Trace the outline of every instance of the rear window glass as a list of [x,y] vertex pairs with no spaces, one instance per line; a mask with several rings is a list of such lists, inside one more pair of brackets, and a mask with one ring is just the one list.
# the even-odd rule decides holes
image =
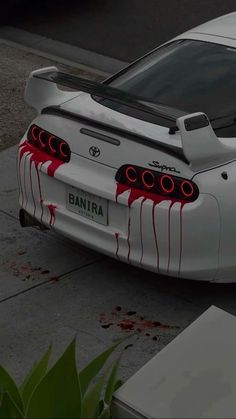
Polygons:
[[[236,49],[222,45],[199,41],[191,40],[180,40],[164,46],[142,59],[112,80],[110,85],[125,91],[139,96],[149,101],[185,111],[189,113],[196,112],[204,112],[212,120],[213,128],[216,121],[222,117],[235,114],[236,108]],[[236,131],[235,127],[232,131]]]

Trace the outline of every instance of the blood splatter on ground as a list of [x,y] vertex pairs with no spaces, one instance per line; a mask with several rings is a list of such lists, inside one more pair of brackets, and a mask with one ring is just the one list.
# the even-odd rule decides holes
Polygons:
[[114,323],[107,323],[109,324],[102,325],[102,328],[106,329],[110,328],[113,324]]
[[102,312],[102,314],[101,312],[99,317],[101,317],[99,319],[100,323],[104,323],[106,320],[106,314]]
[[34,280],[39,279],[39,275],[45,275],[50,273],[51,272],[47,269],[43,269],[42,267],[32,265],[30,261],[25,261],[22,265],[22,261],[19,260],[21,259],[17,259],[13,261],[11,260],[6,260],[0,265],[4,268],[11,272],[13,276],[21,278],[23,281],[28,280]]
[[18,251],[17,254],[19,256],[25,255],[26,253],[26,251],[20,250],[22,251]]
[[128,330],[130,331],[135,329],[135,325],[136,325],[135,321],[129,320],[130,319],[125,319],[123,320],[119,323],[116,325],[119,327],[123,330]]
[[[180,327],[173,325],[164,324],[159,321],[154,321],[147,319],[143,316],[138,315],[136,311],[132,310],[126,310],[119,306],[113,308],[109,313],[101,312],[99,316],[99,321],[102,328],[107,329],[113,326],[119,328],[120,330],[130,332],[130,331],[141,332],[154,329],[163,329],[161,330],[169,329],[167,330],[174,329],[180,329]],[[153,340],[157,340],[157,336],[153,336]],[[146,336],[150,336],[150,333],[146,333]]]

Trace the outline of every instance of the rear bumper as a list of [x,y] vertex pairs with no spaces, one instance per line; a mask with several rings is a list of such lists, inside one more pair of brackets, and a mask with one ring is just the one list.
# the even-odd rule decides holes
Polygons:
[[[60,166],[53,177],[47,175],[47,163],[37,167],[30,160],[29,155],[25,155],[18,163],[20,196],[20,206],[41,223],[72,239],[96,250],[125,262],[162,274],[171,276],[210,281],[214,279],[218,269],[220,226],[220,218],[217,201],[213,196],[201,193],[196,202],[183,205],[166,200],[156,205],[150,200],[138,199],[128,206],[129,190],[116,197],[116,186],[115,177],[116,169],[98,164],[73,154],[71,163]],[[66,191],[69,186],[73,186],[108,200],[108,225],[102,225],[68,210],[66,203]]]

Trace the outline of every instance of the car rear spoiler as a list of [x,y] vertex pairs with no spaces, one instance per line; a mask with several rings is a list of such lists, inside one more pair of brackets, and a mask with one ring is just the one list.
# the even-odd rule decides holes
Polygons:
[[[52,103],[56,106],[55,99],[61,99],[61,93],[64,95],[69,92],[62,91],[55,86],[60,85],[73,90],[74,97],[75,95],[75,91],[79,92],[83,92],[106,99],[111,100],[141,112],[156,116],[163,117],[169,121],[170,127],[175,122],[177,117],[184,116],[186,112],[150,102],[146,101],[141,98],[100,82],[90,80],[73,75],[61,72],[55,67],[51,67],[33,71],[30,75],[25,94],[26,102],[32,105],[32,95],[28,98],[28,93],[33,90],[33,86],[37,86],[38,90],[46,86],[47,92],[49,88],[49,83],[53,83],[54,87],[51,87],[51,93],[55,92],[53,96],[54,102]],[[38,103],[37,104],[37,108],[43,106]],[[46,96],[50,98],[49,91]],[[42,96],[42,90],[41,92],[41,98]]]
[[177,119],[176,123],[181,135],[183,151],[190,164],[191,169],[195,172],[207,169],[224,164],[228,162],[236,159],[236,148],[225,144],[217,137],[207,116],[203,113],[195,113],[184,116]]
[[[31,106],[41,113],[43,109],[53,106],[57,106],[76,97],[82,92],[88,93],[106,99],[111,100],[138,111],[140,116],[140,113],[152,115],[158,119],[162,117],[167,120],[170,128],[170,132],[174,133],[180,131],[183,152],[186,158],[190,163],[191,168],[194,172],[216,166],[236,158],[236,149],[225,145],[218,138],[214,132],[207,116],[203,113],[188,114],[183,111],[174,109],[157,104],[150,103],[137,96],[132,95],[102,83],[85,79],[58,71],[57,67],[49,67],[34,71],[30,74],[25,91],[25,101]],[[60,90],[57,85],[65,86],[68,90]]]

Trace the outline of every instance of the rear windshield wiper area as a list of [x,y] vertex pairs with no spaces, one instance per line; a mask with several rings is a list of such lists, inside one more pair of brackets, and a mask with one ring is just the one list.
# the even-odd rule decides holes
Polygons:
[[183,116],[185,116],[189,114],[190,113],[179,109],[173,108],[169,106],[161,104],[162,103],[156,103],[143,100],[139,100],[140,103],[142,103],[149,108],[153,109],[160,113],[160,115],[170,118],[175,121],[179,118]]
[[231,138],[236,137],[236,111],[235,114],[227,115],[220,117],[210,119],[211,124],[213,129],[217,136],[219,136],[225,138]]
[[113,99],[106,99],[100,96],[92,95],[92,98],[104,106],[116,111],[135,118],[158,125],[169,128],[172,128],[176,123],[176,119],[187,114],[187,113],[181,110],[177,110],[164,105],[148,102],[140,98],[137,99],[140,109],[136,108],[134,109],[131,103],[122,103],[117,101]]

